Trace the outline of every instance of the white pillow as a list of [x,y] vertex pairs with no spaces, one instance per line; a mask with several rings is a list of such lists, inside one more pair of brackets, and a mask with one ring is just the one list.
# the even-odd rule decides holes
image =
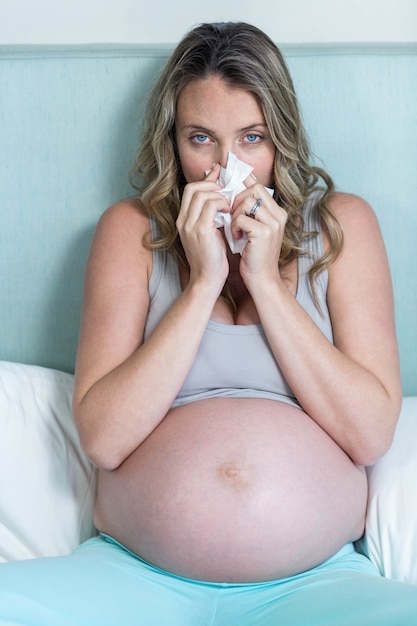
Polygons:
[[79,543],[96,534],[91,517],[96,487],[96,471],[81,450],[71,411],[71,399],[73,384],[73,376],[63,372],[37,366],[0,361],[0,562],[38,557],[69,554]]
[[403,399],[403,406],[392,446],[386,455],[373,466],[367,469],[369,481],[369,499],[365,534],[359,543],[359,550],[364,552],[386,577],[417,584],[417,397],[408,397]]

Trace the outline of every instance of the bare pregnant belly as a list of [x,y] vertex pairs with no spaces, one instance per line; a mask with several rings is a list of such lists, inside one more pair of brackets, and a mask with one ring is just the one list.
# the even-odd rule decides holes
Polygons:
[[363,468],[358,468],[324,431],[299,409],[276,401],[254,399],[218,398],[185,405],[172,410],[142,445],[116,471],[100,473],[95,519],[98,529],[112,536],[141,557],[161,568],[186,577],[208,581],[245,582],[282,578],[308,569],[325,560],[347,542],[358,538],[363,532],[367,493],[366,476]]

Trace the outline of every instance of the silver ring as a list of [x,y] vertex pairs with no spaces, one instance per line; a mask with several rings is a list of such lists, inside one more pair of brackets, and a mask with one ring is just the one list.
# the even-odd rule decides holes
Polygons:
[[260,198],[258,198],[249,213],[249,215],[250,217],[255,219],[257,213],[262,203],[262,199]]

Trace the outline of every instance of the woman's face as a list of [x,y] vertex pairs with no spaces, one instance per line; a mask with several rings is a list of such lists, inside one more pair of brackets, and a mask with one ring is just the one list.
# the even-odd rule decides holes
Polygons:
[[187,182],[195,182],[203,179],[206,171],[211,169],[216,162],[226,168],[228,152],[232,152],[240,159],[253,167],[253,171],[258,181],[266,186],[270,186],[273,181],[273,168],[275,148],[267,127],[262,111],[254,95],[242,89],[229,87],[218,76],[205,79],[192,81],[180,93],[177,104],[176,121],[176,138],[179,156],[184,176]]

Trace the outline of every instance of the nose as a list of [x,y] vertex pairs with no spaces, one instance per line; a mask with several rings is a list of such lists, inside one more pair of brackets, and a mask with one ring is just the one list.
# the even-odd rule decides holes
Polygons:
[[220,146],[217,148],[216,155],[216,162],[220,164],[223,168],[226,168],[228,159],[229,152],[233,152],[230,146],[223,145],[225,146]]

